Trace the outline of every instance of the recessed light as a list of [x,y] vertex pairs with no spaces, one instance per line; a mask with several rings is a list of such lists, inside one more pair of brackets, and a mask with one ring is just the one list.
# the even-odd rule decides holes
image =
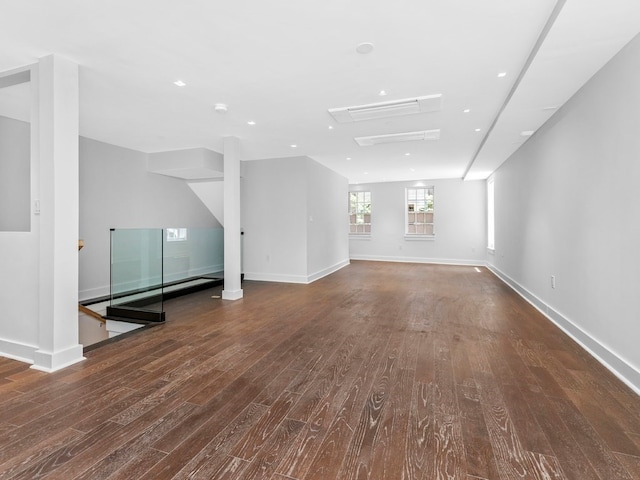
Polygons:
[[464,110],[463,109],[463,113],[470,113],[471,110],[468,108]]
[[480,128],[476,128],[475,131],[475,132],[479,132],[482,130]]
[[363,54],[368,54],[373,50],[374,46],[371,42],[364,42],[357,45],[356,50],[358,53]]
[[334,128],[334,127],[330,125],[329,127],[328,125],[328,129],[331,130]]
[[228,109],[227,105],[225,104],[219,103],[214,105],[214,111],[217,113],[226,113]]
[[291,144],[290,147],[293,148],[297,148],[297,145],[295,144]]
[[186,86],[186,83],[182,82],[184,81],[178,80],[172,83],[175,83],[173,84],[179,87],[183,87]]
[[386,96],[387,94],[388,93],[384,90],[379,90],[381,91],[377,94],[380,96]]
[[407,152],[403,155],[408,156],[412,155],[411,154],[410,152]]
[[506,77],[507,73],[505,72],[501,72],[497,74],[498,78],[502,78]]
[[346,157],[346,160],[349,161],[353,158],[350,157]]
[[248,121],[247,124],[252,126],[256,124],[256,122],[254,121]]

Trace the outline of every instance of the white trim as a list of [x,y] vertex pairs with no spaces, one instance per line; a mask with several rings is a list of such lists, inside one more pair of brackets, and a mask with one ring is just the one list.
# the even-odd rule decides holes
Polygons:
[[222,299],[225,300],[238,300],[242,298],[243,298],[243,292],[242,288],[237,290],[232,290],[234,291],[227,290],[223,290],[222,293]]
[[371,255],[352,255],[350,257],[351,260],[380,261],[387,262],[410,263],[418,263],[435,264],[450,265],[473,266],[486,266],[485,262],[481,260],[461,259],[423,258],[425,257],[399,257]]
[[640,371],[628,362],[580,327],[532,293],[524,287],[494,266],[487,263],[486,267],[497,277],[533,306],[597,360],[640,396]]
[[261,281],[281,283],[295,283],[304,284],[308,283],[306,276],[300,275],[279,274],[271,273],[260,273],[244,272],[244,280],[257,281]]
[[105,286],[92,288],[79,291],[79,301],[91,300],[96,298],[107,297],[110,295],[110,289],[108,285]]
[[346,259],[331,266],[306,276],[302,275],[275,274],[273,273],[260,273],[244,272],[244,280],[255,281],[260,281],[284,283],[309,284],[317,280],[333,273],[341,269],[350,264],[350,260]]
[[56,352],[51,352],[40,350],[34,351],[34,362],[31,368],[44,372],[51,373],[62,369],[86,359],[83,355],[83,347],[80,343],[73,346]]
[[436,237],[435,233],[431,235],[421,234],[409,234],[405,233],[404,236],[404,240],[413,241],[434,241]]
[[35,353],[38,349],[37,346],[29,345],[4,339],[0,339],[0,356],[23,362],[33,364]]
[[308,276],[307,279],[307,283],[311,283],[319,279],[329,275],[349,265],[351,260],[347,259],[333,265],[333,266],[328,267]]

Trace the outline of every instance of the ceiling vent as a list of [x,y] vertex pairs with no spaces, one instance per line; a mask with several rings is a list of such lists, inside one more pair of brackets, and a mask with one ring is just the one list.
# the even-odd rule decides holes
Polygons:
[[435,130],[430,130],[381,135],[362,137],[354,137],[355,141],[361,146],[368,146],[401,142],[412,141],[439,140],[440,138],[440,129],[433,129]]
[[434,112],[440,111],[442,106],[442,94],[436,94],[434,95],[424,96],[415,98],[364,105],[329,109],[329,112],[338,123],[345,123],[378,119],[405,115]]

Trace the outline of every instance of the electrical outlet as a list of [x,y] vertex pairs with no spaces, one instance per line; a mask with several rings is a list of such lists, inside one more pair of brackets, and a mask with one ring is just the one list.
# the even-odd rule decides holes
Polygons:
[[556,288],[556,279],[554,275],[551,275],[551,288],[554,289]]

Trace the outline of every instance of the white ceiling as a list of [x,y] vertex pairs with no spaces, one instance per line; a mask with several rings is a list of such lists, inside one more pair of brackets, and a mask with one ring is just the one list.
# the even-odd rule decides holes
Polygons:
[[[520,132],[537,130],[556,110],[544,108],[561,106],[616,53],[640,31],[640,0],[529,0],[282,0],[186,1],[148,0],[0,0],[0,72],[36,62],[38,58],[55,52],[80,64],[80,129],[83,136],[146,152],[156,152],[201,146],[221,152],[223,136],[239,136],[244,160],[307,155],[350,179],[352,183],[418,179],[457,178],[485,178],[527,139]],[[336,123],[328,109],[442,93],[442,111],[352,123]],[[353,137],[416,131],[440,129],[440,140],[359,147]],[[21,87],[10,87],[0,94],[0,115],[16,115],[15,98],[20,96]],[[537,52],[534,48],[555,9],[562,8]],[[355,51],[360,42],[373,42],[373,52],[363,55]],[[226,115],[213,112],[216,102],[229,105]],[[173,85],[176,79],[187,83],[183,88]],[[383,97],[377,95],[382,88],[389,94]]]

